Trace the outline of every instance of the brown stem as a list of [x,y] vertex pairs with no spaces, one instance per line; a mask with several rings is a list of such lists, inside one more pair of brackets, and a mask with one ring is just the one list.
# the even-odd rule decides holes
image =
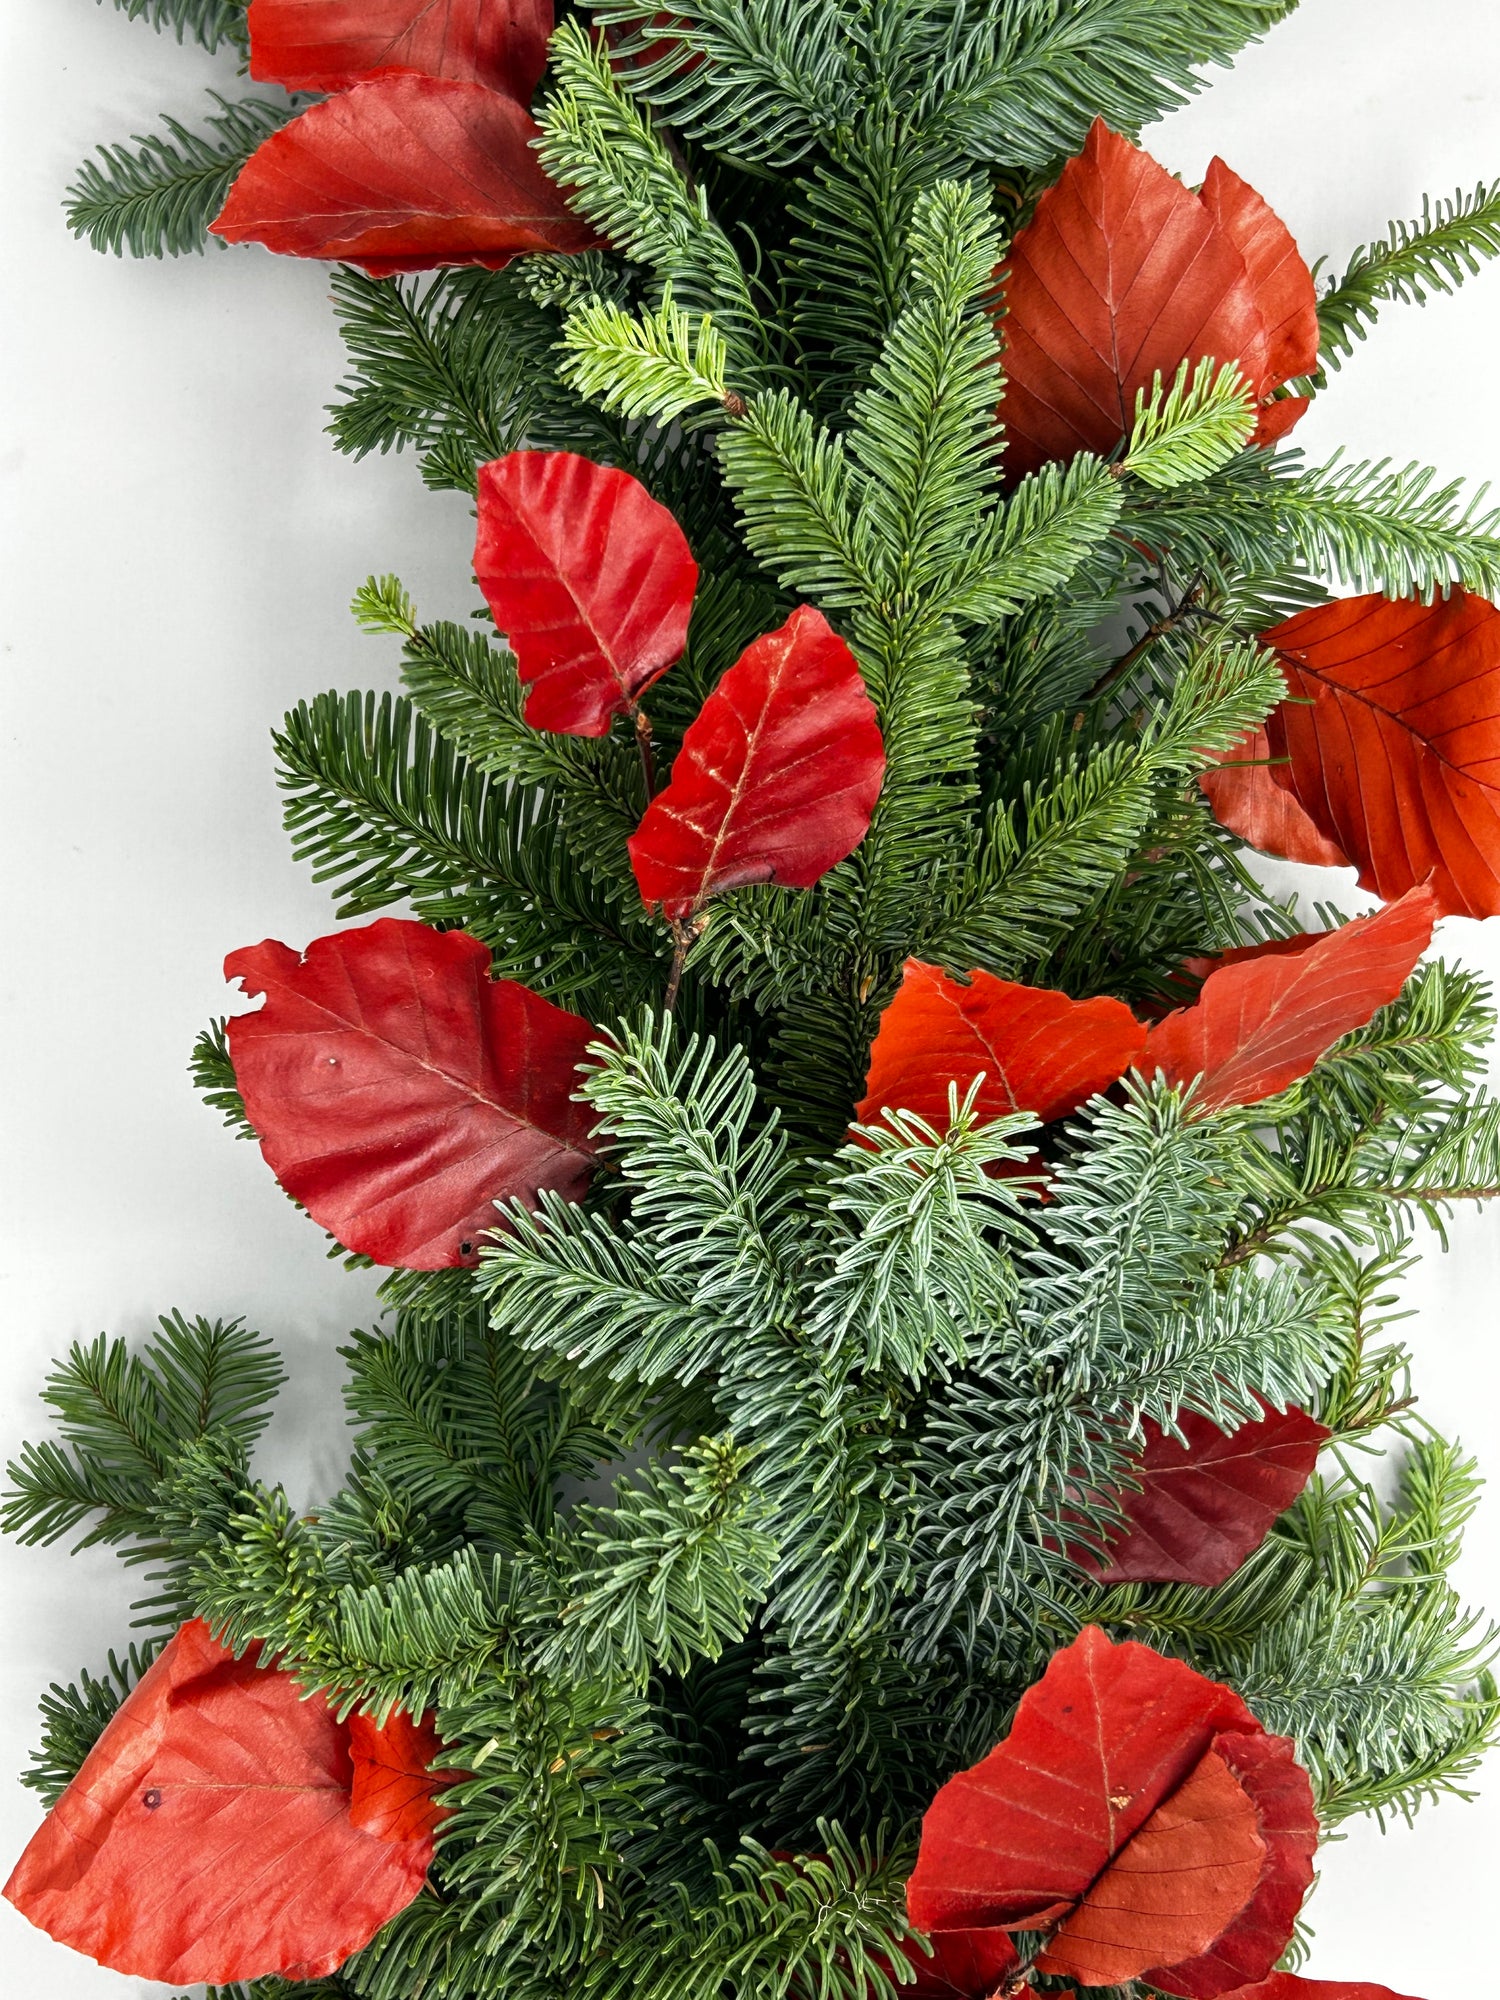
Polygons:
[[1202,593],[1203,579],[1201,573],[1196,575],[1179,601],[1145,631],[1137,642],[1090,688],[1087,700],[1095,700],[1124,678],[1157,641],[1178,626],[1191,610]]
[[664,1000],[664,1008],[669,1014],[674,1010],[687,954],[702,930],[702,922],[672,919],[670,925],[674,941],[674,952],[671,970]]
[[634,710],[634,726],[642,773],[646,799],[648,806],[655,795],[655,781],[652,726],[645,710],[637,706]]

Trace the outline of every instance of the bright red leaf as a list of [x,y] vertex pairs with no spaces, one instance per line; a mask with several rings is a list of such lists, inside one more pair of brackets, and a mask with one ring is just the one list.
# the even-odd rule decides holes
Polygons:
[[458,1774],[433,1769],[443,1746],[429,1719],[416,1720],[398,1709],[380,1726],[369,1716],[357,1713],[348,1718],[352,1767],[351,1824],[386,1840],[428,1840],[446,1814],[437,1796]]
[[1211,1749],[1105,1868],[1054,1932],[1036,1962],[1039,1970],[1096,1986],[1131,1980],[1159,1957],[1174,1962],[1199,1953],[1224,1931],[1254,1893],[1266,1854],[1254,1804],[1221,1756]]
[[1256,850],[1296,862],[1327,866],[1347,866],[1348,856],[1322,832],[1294,796],[1277,781],[1268,763],[1271,753],[1266,731],[1262,728],[1248,734],[1231,747],[1217,767],[1200,775],[1198,782],[1219,822]]
[[857,847],[868,828],[884,772],[884,750],[876,713],[852,653],[818,610],[802,605],[782,627],[755,640],[721,679],[685,734],[667,786],[653,799],[628,846],[642,899],[674,920],[691,917],[709,896],[736,886],[773,881],[790,887],[807,888]]
[[871,1053],[865,1094],[856,1114],[861,1123],[874,1123],[886,1106],[915,1112],[941,1130],[947,1126],[949,1084],[956,1084],[961,1097],[981,1072],[985,1078],[977,1101],[983,1120],[1027,1110],[1043,1123],[1060,1118],[1118,1079],[1142,1053],[1146,1031],[1122,1002],[1105,996],[1078,1002],[1059,992],[1012,983],[975,970],[964,985],[935,967],[912,959],[905,965],[901,987],[882,1015]]
[[1389,908],[1309,939],[1303,952],[1267,951],[1211,973],[1194,1005],[1171,1013],[1149,1030],[1142,1067],[1147,1075],[1159,1069],[1171,1083],[1184,1087],[1199,1078],[1197,1102],[1204,1110],[1257,1102],[1282,1090],[1309,1071],[1338,1039],[1366,1022],[1397,995],[1430,940],[1436,908],[1426,887],[1412,891]]
[[340,1243],[385,1264],[425,1270],[477,1261],[477,1236],[497,1226],[494,1202],[551,1190],[575,1199],[587,1184],[592,1165],[591,1112],[573,1099],[593,1027],[515,982],[491,980],[487,949],[461,932],[440,933],[414,921],[382,920],[315,940],[302,955],[272,940],[230,954],[224,975],[267,997],[265,1007],[229,1022],[229,1047],[246,1112],[276,1178]]
[[987,2000],[1018,1963],[1017,1950],[1006,1932],[993,1928],[934,1932],[929,1939],[931,1955],[915,1939],[903,1941],[902,1952],[916,1972],[915,1982],[901,1985],[896,1991],[907,2000]]
[[252,0],[248,12],[251,78],[299,90],[337,92],[390,69],[483,84],[528,104],[545,67],[547,44],[553,25],[552,0]]
[[[1096,120],[1082,154],[1069,162],[1014,240],[1005,271],[1005,314],[1000,323],[1006,384],[1000,415],[1007,433],[1006,466],[1011,478],[1085,450],[1109,453],[1132,428],[1137,391],[1149,392],[1157,372],[1168,385],[1183,361],[1237,361],[1260,402],[1316,357],[1316,308],[1312,279],[1281,224],[1253,191],[1216,161],[1201,195],[1189,191],[1146,154]],[[1300,412],[1280,402],[1262,419],[1267,432],[1283,432]]]
[[392,72],[316,104],[266,139],[241,170],[211,230],[231,243],[256,242],[285,255],[351,261],[375,276],[447,265],[480,265],[496,270],[526,251],[576,253],[600,242],[590,227],[567,208],[562,192],[543,171],[532,146],[539,129],[518,102],[476,83]]
[[1282,1414],[1273,1411],[1226,1434],[1206,1418],[1186,1411],[1178,1417],[1184,1443],[1146,1419],[1144,1449],[1130,1469],[1140,1486],[1119,1496],[1127,1525],[1112,1538],[1096,1577],[1106,1583],[1164,1581],[1210,1586],[1226,1581],[1303,1490],[1329,1432],[1306,1412],[1292,1407]]
[[642,691],[683,653],[699,571],[674,516],[631,475],[567,452],[518,451],[483,466],[479,474],[475,575],[529,689],[524,718],[534,728],[592,737],[606,733],[614,716],[632,709]]
[[1440,913],[1482,916],[1500,913],[1500,610],[1483,598],[1459,590],[1432,604],[1369,595],[1311,608],[1262,636],[1280,655],[1290,697],[1273,711],[1267,725],[1272,754],[1289,761],[1274,772],[1317,826],[1358,867],[1360,883],[1390,902],[1424,879],[1432,882]]
[[237,1661],[195,1620],[182,1628],[119,1709],[19,1861],[3,1893],[28,1919],[57,1940],[124,1974],[180,1984],[221,1984],[275,1974],[294,1980],[326,1976],[420,1892],[433,1851],[430,1836],[391,1841],[352,1823],[349,1734],[320,1695],[304,1697],[290,1674],[258,1668],[253,1653]]
[[1236,1988],[1225,2000],[1410,2000],[1409,1996],[1400,1995],[1383,1985],[1369,1982],[1329,1981],[1282,1972],[1273,1974],[1258,1984]]

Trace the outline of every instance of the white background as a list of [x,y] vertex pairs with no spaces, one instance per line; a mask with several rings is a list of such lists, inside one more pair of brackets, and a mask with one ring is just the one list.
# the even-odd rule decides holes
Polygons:
[[[74,166],[96,142],[148,128],[163,107],[196,122],[205,84],[234,90],[231,67],[82,0],[6,0],[0,27],[3,271],[0,281],[4,828],[0,1047],[4,1112],[0,1358],[0,1450],[39,1430],[35,1393],[52,1356],[101,1330],[139,1338],[165,1308],[246,1318],[276,1338],[294,1371],[262,1461],[303,1499],[335,1483],[345,1448],[334,1344],[371,1313],[371,1283],[325,1262],[321,1235],[282,1199],[252,1146],[234,1143],[195,1099],[183,1068],[195,1031],[228,1000],[217,971],[227,950],[271,934],[298,946],[330,926],[330,902],[288,858],[266,735],[288,704],[323,688],[388,684],[392,643],[361,637],[344,608],[368,572],[398,569],[427,617],[468,610],[470,526],[462,499],[425,493],[411,461],[340,459],[321,430],[341,364],[322,268],[242,250],[160,264],[104,259],[66,235],[58,203]],[[1146,141],[1171,168],[1196,182],[1217,150],[1272,201],[1309,255],[1335,260],[1434,193],[1500,175],[1500,12],[1483,0],[1305,0],[1300,13]],[[1383,1982],[1423,2000],[1476,2000],[1493,1962],[1494,1884],[1500,1861],[1500,1769],[1477,1807],[1450,1802],[1383,1836],[1364,1823],[1324,1852],[1312,1974]],[[1394,306],[1299,430],[1309,452],[1417,459],[1478,482],[1500,471],[1500,269],[1425,310]],[[34,1698],[125,1638],[130,1579],[107,1554],[76,1559],[4,1544],[0,1563],[0,1860],[7,1868],[40,1817],[35,1797],[9,1781],[35,1739]],[[1428,1256],[1409,1300],[1423,1411],[1500,1471],[1500,1214],[1458,1220],[1450,1257]],[[0,1905],[0,1992],[67,2000],[159,1994],[56,1947]],[[1500,1497],[1473,1528],[1462,1580],[1473,1599],[1500,1607]],[[1443,949],[1500,973],[1500,929],[1451,920]]]

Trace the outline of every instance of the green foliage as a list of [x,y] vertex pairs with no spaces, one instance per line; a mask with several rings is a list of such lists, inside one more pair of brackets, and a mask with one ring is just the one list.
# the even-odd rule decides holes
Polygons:
[[649,417],[665,425],[702,403],[726,405],[730,396],[725,377],[727,347],[707,312],[692,318],[674,304],[668,283],[659,310],[633,317],[615,304],[592,298],[578,304],[565,323],[563,340],[571,358],[567,372],[573,387],[611,412],[629,419]]
[[[96,157],[83,163],[68,193],[66,216],[71,231],[98,250],[141,257],[176,256],[207,249],[209,224],[223,205],[229,186],[251,153],[293,114],[297,103],[248,98],[232,102],[210,91],[218,110],[207,115],[208,134],[193,132],[172,116],[162,116],[163,133],[135,135],[132,145],[101,145]],[[175,0],[151,0],[159,24],[174,16],[179,26],[195,18],[203,24],[198,37],[211,47],[215,18],[242,14],[240,9],[211,0],[207,6],[177,5]],[[141,0],[124,0],[136,12],[147,11]]]
[[179,44],[189,36],[199,45],[210,52],[226,42],[241,50],[248,45],[248,31],[246,22],[247,0],[113,0],[117,9],[131,19],[144,19],[159,32],[171,32]]
[[54,1683],[39,1703],[42,1726],[41,1746],[32,1753],[31,1768],[21,1774],[21,1782],[37,1793],[49,1810],[75,1775],[117,1708],[150,1664],[151,1651],[132,1644],[123,1662],[111,1651],[105,1675],[97,1676],[84,1669],[76,1682],[66,1685]]
[[1167,490],[1206,478],[1245,448],[1256,425],[1254,396],[1233,363],[1219,369],[1207,360],[1199,363],[1189,382],[1190,363],[1182,363],[1170,388],[1164,392],[1159,370],[1149,398],[1144,390],[1138,392],[1133,426],[1127,443],[1124,465],[1127,472],[1154,489]]

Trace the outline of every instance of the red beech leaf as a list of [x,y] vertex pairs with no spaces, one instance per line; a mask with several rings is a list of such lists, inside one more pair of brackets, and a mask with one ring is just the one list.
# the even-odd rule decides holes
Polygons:
[[1188,2000],[1215,2000],[1236,1990],[1245,1980],[1264,1978],[1283,1951],[1313,1878],[1318,1829],[1310,1779],[1297,1761],[1292,1740],[1267,1734],[1225,1733],[1215,1739],[1215,1748],[1253,1802],[1267,1858],[1253,1897],[1223,1932],[1200,1956],[1147,1971],[1151,1984]]
[[1083,1985],[1109,1985],[1133,1979],[1158,1959],[1173,1963],[1200,1952],[1225,1930],[1254,1894],[1266,1853],[1253,1803],[1222,1757],[1211,1750],[1123,1847],[1057,1929],[1035,1962],[1040,1971],[1077,1978]]
[[280,254],[354,262],[374,277],[456,264],[498,269],[524,252],[574,253],[599,245],[597,234],[568,208],[562,192],[544,173],[531,146],[539,129],[519,103],[475,83],[392,72],[316,104],[266,139],[240,171],[211,230],[230,243],[257,242]]
[[1146,1447],[1131,1469],[1140,1486],[1119,1496],[1128,1525],[1111,1540],[1105,1565],[1094,1572],[1101,1583],[1178,1582],[1207,1586],[1223,1583],[1264,1540],[1277,1519],[1300,1494],[1314,1468],[1320,1447],[1330,1433],[1306,1412],[1293,1408],[1246,1423],[1228,1435],[1203,1416],[1185,1412],[1178,1419],[1185,1443],[1145,1420]]
[[591,737],[606,733],[614,716],[632,708],[642,691],[683,653],[699,571],[677,521],[632,475],[567,452],[519,451],[485,465],[479,471],[475,575],[529,689],[524,718],[534,728]]
[[1324,835],[1295,797],[1278,782],[1266,761],[1272,754],[1265,729],[1253,730],[1231,747],[1217,767],[1200,775],[1198,782],[1219,822],[1257,851],[1296,862],[1327,866],[1347,866],[1348,858],[1338,846]]
[[299,90],[337,92],[390,69],[483,84],[527,104],[543,73],[553,21],[551,0],[394,0],[252,0],[248,12],[251,78]]
[[915,1982],[898,1986],[897,1993],[915,2000],[986,2000],[1018,1964],[1018,1953],[1008,1934],[997,1928],[933,1932],[928,1940],[932,1948],[931,1956],[913,1939],[903,1941],[902,1952],[916,1972]]
[[348,1733],[320,1694],[305,1697],[290,1674],[258,1667],[253,1653],[237,1661],[195,1620],[182,1628],[120,1707],[16,1866],[3,1893],[26,1918],[57,1940],[126,1975],[175,1983],[220,1985],[272,1975],[298,1980],[325,1977],[420,1892],[433,1851],[430,1837],[392,1842],[353,1826]]
[[1500,611],[1485,599],[1459,590],[1433,605],[1365,595],[1306,610],[1262,636],[1279,654],[1290,697],[1273,711],[1266,727],[1273,755],[1290,761],[1275,772],[1325,837],[1335,842],[1358,868],[1360,882],[1389,903],[1423,880],[1431,880],[1441,914],[1484,916],[1500,913]]
[[805,889],[853,851],[866,833],[884,773],[884,751],[877,716],[852,653],[818,610],[801,605],[782,627],[755,640],[718,682],[684,737],[667,785],[651,802],[628,846],[641,897],[671,920],[688,918],[719,891],[762,881]]
[[472,937],[403,920],[385,919],[315,940],[302,955],[273,940],[230,954],[224,975],[267,997],[263,1009],[230,1020],[228,1045],[246,1112],[276,1179],[344,1246],[388,1265],[428,1270],[478,1261],[474,1238],[498,1225],[493,1202],[552,1190],[575,1199],[587,1184],[592,1164],[591,1112],[573,1099],[593,1027],[514,982],[491,980],[489,952]]
[[1338,1039],[1366,1022],[1397,995],[1431,938],[1436,909],[1430,891],[1422,886],[1381,911],[1309,939],[1303,952],[1263,952],[1210,974],[1195,1005],[1172,1012],[1149,1030],[1142,1067],[1147,1075],[1158,1069],[1178,1087],[1200,1078],[1197,1102],[1205,1110],[1252,1103],[1276,1094],[1307,1073]]
[[1369,1982],[1329,1981],[1280,1972],[1257,1984],[1235,1989],[1225,2000],[1410,2000],[1410,1996],[1399,1995],[1384,1985]]
[[[1153,159],[1096,120],[1082,154],[1069,162],[1014,240],[1004,275],[1005,314],[1000,323],[1006,384],[1000,414],[1007,433],[1006,468],[1012,479],[1083,450],[1109,453],[1132,427],[1137,391],[1150,391],[1157,372],[1168,385],[1183,361],[1236,361],[1260,401],[1288,378],[1278,368],[1305,353],[1313,282],[1281,225],[1252,190],[1216,162],[1201,196],[1184,187]],[[1277,404],[1264,419],[1272,431],[1288,429],[1299,412]]]
[[387,1841],[429,1840],[446,1813],[436,1795],[460,1774],[432,1769],[444,1746],[428,1718],[418,1721],[398,1709],[380,1726],[368,1715],[356,1713],[348,1718],[352,1778],[350,1818],[354,1826]]
[[1040,1917],[1064,1915],[1198,1764],[1221,1731],[1258,1733],[1260,1725],[1236,1693],[1135,1642],[1115,1643],[1093,1626],[1052,1657],[1043,1677],[1022,1696],[1010,1734],[983,1760],[942,1786],[924,1818],[917,1864],[906,1888],[911,1923],[928,1932],[990,1925],[1035,1928]]
[[967,986],[922,961],[908,960],[898,992],[883,1013],[871,1051],[865,1095],[855,1114],[861,1123],[873,1122],[885,1107],[913,1111],[941,1130],[947,1126],[949,1084],[956,1084],[961,1096],[982,1071],[978,1110],[984,1121],[1024,1109],[1045,1123],[1064,1116],[1116,1080],[1142,1055],[1146,1031],[1122,1002],[1105,996],[1078,1002],[1057,991],[1017,984],[974,970]]

